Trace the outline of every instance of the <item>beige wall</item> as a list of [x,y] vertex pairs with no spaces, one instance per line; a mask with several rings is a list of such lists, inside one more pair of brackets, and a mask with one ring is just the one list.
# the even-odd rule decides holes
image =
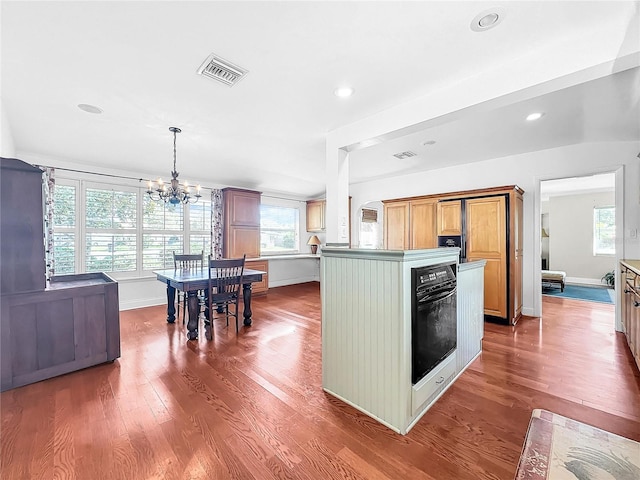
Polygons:
[[600,256],[593,256],[593,211],[595,207],[613,206],[615,202],[614,192],[558,196],[551,197],[548,203],[549,209],[549,266],[551,270],[561,270],[566,272],[568,281],[591,283],[600,283],[601,276],[615,268],[615,259],[614,255]]

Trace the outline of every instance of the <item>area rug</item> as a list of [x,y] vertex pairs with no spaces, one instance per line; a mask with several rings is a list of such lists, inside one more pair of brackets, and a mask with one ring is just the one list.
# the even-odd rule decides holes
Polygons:
[[564,291],[562,293],[559,288],[549,287],[543,287],[542,294],[562,298],[568,298],[606,303],[613,303],[613,289],[594,286],[594,287],[575,285],[565,285]]
[[526,438],[516,474],[515,480],[640,480],[640,443],[619,436],[545,410],[535,409],[532,414]]

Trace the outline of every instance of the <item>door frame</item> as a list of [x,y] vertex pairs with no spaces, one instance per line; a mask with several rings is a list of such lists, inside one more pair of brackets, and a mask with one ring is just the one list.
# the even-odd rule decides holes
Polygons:
[[[616,271],[620,261],[624,258],[624,165],[610,169],[587,172],[569,176],[546,176],[536,177],[535,182],[534,221],[534,231],[538,237],[541,231],[541,182],[566,178],[572,178],[588,176],[611,173],[615,173],[614,190],[616,217],[616,238],[615,245],[616,249],[615,258]],[[534,315],[542,317],[541,258],[541,241],[534,241],[533,264],[535,266],[533,274],[534,285]],[[621,293],[619,276],[616,276],[615,289],[615,331],[622,331],[621,304]]]

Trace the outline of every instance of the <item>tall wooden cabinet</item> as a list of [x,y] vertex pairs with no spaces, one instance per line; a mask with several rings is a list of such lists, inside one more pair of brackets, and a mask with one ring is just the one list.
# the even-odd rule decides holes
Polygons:
[[120,356],[119,308],[118,284],[105,273],[93,273],[50,277],[48,284],[45,277],[45,255],[43,219],[42,170],[17,159],[0,158],[0,230],[3,234],[0,243],[0,390],[4,391],[116,359]]
[[507,259],[508,255],[507,246],[506,201],[505,196],[497,196],[466,200],[466,257],[468,261],[486,260],[484,277],[485,285],[485,314],[503,318],[507,318]]
[[435,199],[414,199],[405,201],[392,201],[384,202],[384,244],[386,249],[397,250],[435,248],[437,244],[436,227],[436,207],[437,203]]
[[224,226],[223,247],[223,257],[228,258],[239,258],[246,254],[247,258],[260,257],[260,214],[261,192],[232,188],[224,188],[223,193],[224,210],[223,219]]
[[522,229],[523,207],[523,190],[516,186],[506,186],[493,188],[390,200],[384,201],[384,240],[386,249],[408,249],[435,248],[438,244],[438,236],[459,236],[465,260],[476,260],[483,259],[487,261],[484,271],[485,279],[485,317],[514,325],[522,315],[522,288],[523,242]]

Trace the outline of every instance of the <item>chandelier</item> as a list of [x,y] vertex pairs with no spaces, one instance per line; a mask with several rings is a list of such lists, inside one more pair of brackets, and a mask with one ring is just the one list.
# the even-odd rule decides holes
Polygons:
[[151,181],[148,182],[148,188],[146,192],[152,200],[157,201],[163,200],[166,203],[177,204],[181,203],[185,204],[190,203],[196,203],[201,196],[199,184],[195,188],[195,194],[192,195],[188,183],[180,184],[178,178],[179,173],[176,169],[176,135],[181,132],[181,128],[171,127],[169,129],[173,134],[174,138],[173,161],[173,171],[171,172],[172,178],[170,184],[166,184],[159,178],[155,183]]

